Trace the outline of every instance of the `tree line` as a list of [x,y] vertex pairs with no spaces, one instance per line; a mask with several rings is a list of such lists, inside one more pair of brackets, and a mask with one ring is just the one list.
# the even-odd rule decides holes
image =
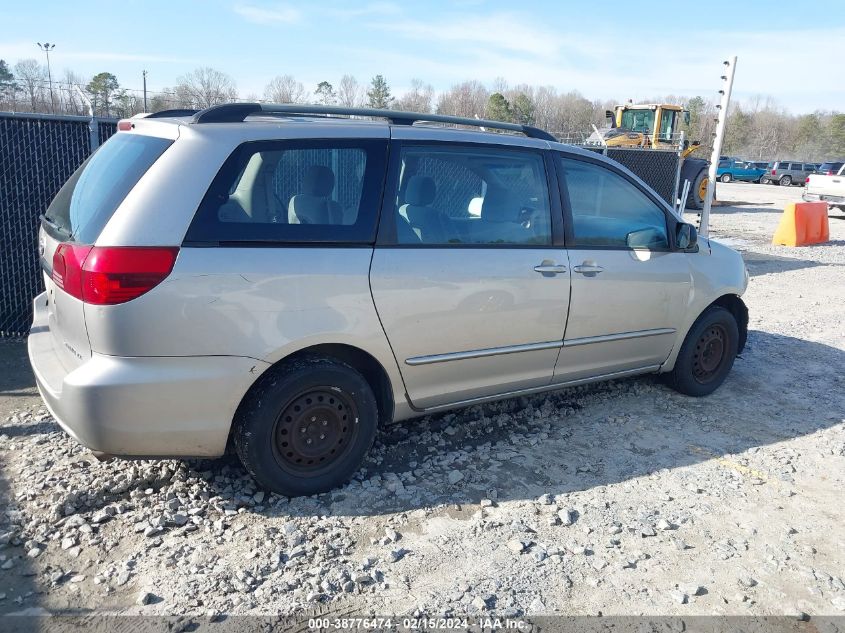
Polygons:
[[[289,74],[272,77],[261,94],[241,94],[233,77],[210,67],[200,67],[179,77],[175,85],[147,94],[146,111],[153,112],[176,108],[200,109],[232,101],[261,101],[277,103],[312,103],[353,107],[363,106],[497,120],[536,126],[548,131],[565,142],[583,142],[594,128],[606,126],[605,112],[616,104],[609,100],[589,100],[577,91],[560,92],[552,86],[512,85],[499,78],[490,87],[476,80],[463,81],[438,94],[429,83],[415,78],[404,93],[396,97],[385,77],[378,73],[367,84],[346,73],[335,83],[324,79],[311,89]],[[845,159],[845,113],[824,111],[795,115],[786,111],[769,98],[757,98],[748,102],[732,103],[729,111],[723,153],[753,160],[791,159],[817,161]],[[145,111],[143,91],[123,87],[113,73],[103,71],[87,79],[70,70],[49,82],[47,69],[35,59],[24,59],[11,66],[0,59],[0,110],[42,112],[119,117],[127,117]],[[688,140],[702,142],[701,156],[707,156],[715,128],[716,102],[701,96],[684,97],[666,94],[643,102],[682,104],[690,110],[690,121],[681,128]]]

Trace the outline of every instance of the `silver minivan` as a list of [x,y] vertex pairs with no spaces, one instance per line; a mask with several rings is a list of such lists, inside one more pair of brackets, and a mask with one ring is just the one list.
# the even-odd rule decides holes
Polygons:
[[166,112],[119,122],[119,131],[74,173],[41,218],[40,253],[46,290],[35,298],[29,353],[41,395],[63,429],[98,454],[140,457],[221,456],[231,444],[250,473],[266,488],[288,496],[319,493],[342,484],[356,472],[373,441],[379,424],[501,398],[646,373],[662,374],[670,386],[693,397],[709,394],[723,382],[746,339],[748,312],[741,299],[749,277],[738,253],[702,237],[635,175],[596,153],[557,143],[547,132],[522,125],[422,114],[312,106],[227,104],[191,114]]

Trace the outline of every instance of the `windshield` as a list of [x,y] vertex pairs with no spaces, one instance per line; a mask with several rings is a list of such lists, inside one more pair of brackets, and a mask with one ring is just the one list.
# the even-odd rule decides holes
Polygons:
[[45,213],[45,218],[69,239],[86,244],[93,244],[119,205],[143,175],[171,144],[173,140],[135,134],[115,134],[82,164],[60,190]]
[[653,110],[640,109],[636,110],[627,110],[623,112],[622,119],[622,123],[621,127],[637,132],[646,133],[651,133],[654,125],[655,114]]

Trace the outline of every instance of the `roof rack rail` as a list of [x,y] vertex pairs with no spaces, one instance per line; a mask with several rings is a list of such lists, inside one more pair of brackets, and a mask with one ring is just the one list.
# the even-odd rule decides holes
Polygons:
[[505,130],[523,133],[526,137],[558,142],[553,135],[536,127],[513,123],[436,114],[398,111],[385,109],[311,105],[242,103],[231,103],[214,106],[197,112],[193,117],[192,123],[210,123],[243,122],[248,116],[260,114],[281,115],[290,115],[355,116],[384,118],[394,125],[412,125],[418,122],[435,122]]
[[145,118],[154,118],[177,117],[193,116],[197,114],[199,110],[193,109],[168,109],[148,114]]

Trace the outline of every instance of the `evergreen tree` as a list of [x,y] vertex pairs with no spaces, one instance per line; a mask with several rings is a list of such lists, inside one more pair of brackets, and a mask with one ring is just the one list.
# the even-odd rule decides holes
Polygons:
[[393,100],[389,86],[382,75],[378,74],[372,79],[370,88],[367,92],[368,102],[369,107],[382,109],[389,108]]
[[495,92],[489,97],[485,111],[485,118],[495,121],[509,122],[512,121],[512,111],[511,106],[507,99],[500,92]]

